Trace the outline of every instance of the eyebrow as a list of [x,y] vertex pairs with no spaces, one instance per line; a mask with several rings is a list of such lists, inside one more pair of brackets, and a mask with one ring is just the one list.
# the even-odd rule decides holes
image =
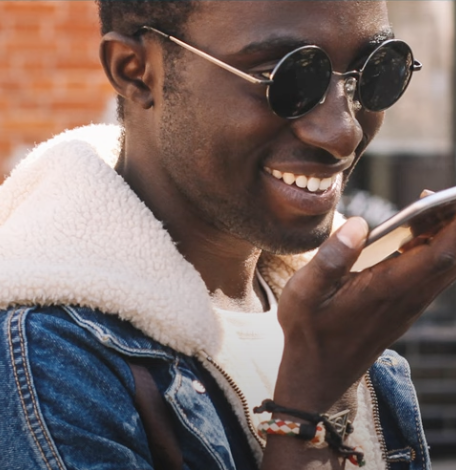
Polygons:
[[[245,55],[280,49],[285,49],[292,50],[307,45],[316,45],[314,41],[303,39],[297,39],[296,37],[288,36],[281,36],[279,37],[271,37],[261,41],[249,43],[235,53],[238,54]],[[394,39],[395,37],[393,30],[391,26],[387,26],[373,36],[367,39],[365,46],[376,46],[389,39]]]
[[271,37],[261,41],[249,43],[237,52],[237,54],[250,54],[268,51],[272,49],[291,49],[298,48],[302,46],[312,44],[312,42],[304,40],[305,39],[297,40],[295,37],[282,36],[278,37]]

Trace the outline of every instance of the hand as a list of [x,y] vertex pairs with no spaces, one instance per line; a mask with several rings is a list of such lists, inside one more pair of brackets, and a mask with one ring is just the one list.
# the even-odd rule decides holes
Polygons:
[[444,228],[427,244],[415,247],[396,258],[387,260],[359,273],[351,273],[350,269],[362,249],[368,230],[367,225],[363,219],[355,217],[349,220],[321,246],[317,254],[310,263],[295,274],[286,285],[279,302],[278,316],[285,335],[285,347],[274,398],[280,404],[309,411],[324,412],[337,402],[350,389],[349,400],[354,398],[354,385],[382,352],[408,329],[433,299],[456,278],[456,220]]

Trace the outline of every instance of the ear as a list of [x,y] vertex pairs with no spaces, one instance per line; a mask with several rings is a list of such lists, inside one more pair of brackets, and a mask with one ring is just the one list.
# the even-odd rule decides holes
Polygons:
[[137,103],[144,109],[152,107],[154,103],[153,88],[154,79],[150,75],[151,68],[147,66],[147,57],[146,50],[142,42],[116,32],[108,32],[101,40],[99,53],[101,62],[107,76],[117,93],[127,99]]

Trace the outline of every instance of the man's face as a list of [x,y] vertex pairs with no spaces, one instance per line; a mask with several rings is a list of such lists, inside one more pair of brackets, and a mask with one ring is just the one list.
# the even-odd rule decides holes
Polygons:
[[[174,65],[173,85],[170,91],[165,90],[163,99],[156,101],[156,109],[161,121],[155,148],[159,151],[161,179],[166,181],[166,191],[171,207],[173,203],[186,205],[195,219],[268,251],[284,254],[306,251],[319,245],[329,233],[335,208],[347,178],[364,149],[381,126],[383,114],[364,111],[345,91],[344,80],[333,76],[326,100],[306,115],[296,120],[285,120],[271,113],[265,96],[266,86],[250,83],[185,50]],[[344,72],[360,66],[372,50],[384,39],[389,27],[385,3],[380,1],[269,1],[225,1],[203,2],[187,24],[186,37],[188,43],[244,71],[251,72],[269,70],[283,56],[300,45],[313,44],[320,46],[329,54],[335,71]],[[293,176],[314,180],[304,189],[292,182]],[[294,175],[277,178],[285,173]]]

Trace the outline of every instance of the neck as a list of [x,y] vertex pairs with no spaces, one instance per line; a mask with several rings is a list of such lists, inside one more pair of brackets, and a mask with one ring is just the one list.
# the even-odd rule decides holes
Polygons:
[[217,307],[225,309],[252,312],[266,311],[268,305],[266,297],[255,274],[257,264],[261,251],[249,243],[215,227],[196,215],[190,203],[179,195],[173,194],[171,185],[142,170],[140,165],[137,169],[127,157],[115,168],[132,189],[163,224],[176,244],[176,247],[186,260],[191,263],[200,274]]
[[[194,265],[203,278],[216,306],[224,309],[251,312],[258,312],[266,310],[268,306],[267,300],[256,275],[256,267],[261,251],[243,243],[229,235],[214,233],[212,237],[208,236],[208,232],[200,233],[194,230],[191,237],[187,236],[183,242],[178,244],[178,248],[186,259]],[[213,228],[211,232],[218,232]]]

